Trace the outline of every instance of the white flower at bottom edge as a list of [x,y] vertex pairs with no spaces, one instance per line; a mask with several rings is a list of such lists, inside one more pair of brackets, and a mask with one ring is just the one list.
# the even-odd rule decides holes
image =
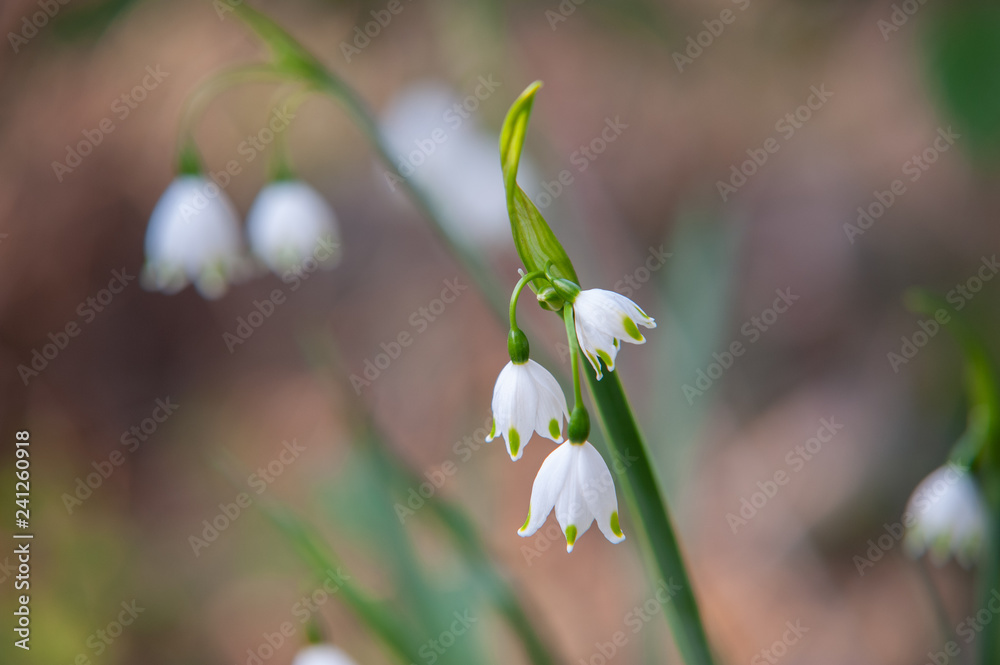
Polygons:
[[501,371],[496,382],[492,401],[493,427],[486,439],[488,443],[499,435],[503,435],[511,460],[520,459],[533,431],[558,443],[562,442],[562,422],[569,419],[567,403],[561,388],[551,373],[535,361],[529,359],[524,363],[509,362]]
[[650,317],[630,299],[618,293],[601,289],[588,289],[580,292],[572,304],[577,338],[582,350],[595,370],[598,380],[602,377],[601,363],[602,359],[609,372],[613,371],[616,357],[621,341],[637,344],[643,344],[645,339],[638,329],[639,325],[649,328],[656,328],[655,319]]
[[296,180],[282,180],[268,184],[258,194],[247,215],[247,232],[253,253],[275,273],[281,275],[312,257],[323,267],[333,267],[339,257],[338,228],[335,214],[328,202],[313,188],[304,182]]
[[977,485],[967,470],[957,465],[951,464],[936,469],[919,484],[909,499],[906,510],[913,520],[906,533],[905,544],[907,552],[917,558],[929,550],[931,560],[937,565],[943,565],[952,554],[964,566],[968,567],[978,558],[983,544],[987,517],[987,512]]
[[296,655],[291,665],[357,665],[345,652],[338,648],[327,644],[317,644],[308,646],[300,650]]
[[620,528],[615,487],[610,470],[600,453],[589,442],[579,443],[566,442],[558,446],[544,461],[537,475],[532,488],[528,517],[517,533],[524,537],[531,536],[543,525],[553,508],[567,541],[567,551],[571,552],[577,539],[584,534],[595,520],[600,530],[611,543],[618,543],[626,539]]
[[148,288],[174,294],[192,282],[205,298],[218,298],[225,292],[229,284],[244,275],[246,267],[240,233],[238,215],[229,200],[217,185],[203,177],[195,175],[184,175],[176,178],[163,193],[151,215],[145,239],[146,261],[143,272],[143,283]]

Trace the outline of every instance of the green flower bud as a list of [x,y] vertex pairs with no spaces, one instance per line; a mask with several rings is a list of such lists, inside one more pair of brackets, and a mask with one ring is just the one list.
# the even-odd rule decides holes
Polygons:
[[508,350],[511,361],[516,364],[525,364],[529,358],[529,343],[525,334],[520,330],[511,329],[509,333],[508,340]]
[[571,304],[574,303],[581,290],[579,286],[570,280],[561,278],[552,279],[552,286],[556,294],[563,300]]
[[582,444],[588,440],[590,431],[590,423],[589,414],[587,410],[583,405],[578,403],[574,407],[571,414],[568,426],[568,438],[571,443]]

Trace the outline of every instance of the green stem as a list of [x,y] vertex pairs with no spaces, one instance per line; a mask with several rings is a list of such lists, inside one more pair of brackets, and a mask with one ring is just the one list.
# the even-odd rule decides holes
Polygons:
[[574,320],[574,313],[571,305],[568,303],[563,306],[563,316],[565,324],[570,354],[574,392],[574,410],[578,407],[583,407],[582,396],[582,392],[579,368],[579,358],[580,354],[579,343],[576,334]]
[[523,275],[516,284],[512,293],[509,305],[509,319],[511,330],[517,331],[519,329],[516,323],[516,307],[521,293],[524,287],[534,280],[545,276],[544,271],[533,271]]
[[689,665],[713,665],[713,658],[693,590],[662,491],[649,454],[616,371],[606,372],[600,381],[586,362],[588,383],[609,448],[625,467],[625,494],[640,534],[640,539],[647,563],[653,575],[663,581],[674,583],[677,591],[664,606],[664,612],[683,660]]

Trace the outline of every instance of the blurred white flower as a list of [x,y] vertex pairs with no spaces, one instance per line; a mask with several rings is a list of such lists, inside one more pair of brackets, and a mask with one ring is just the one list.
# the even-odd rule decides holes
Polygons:
[[247,220],[247,231],[251,248],[256,256],[274,272],[279,275],[301,264],[309,257],[316,258],[318,264],[327,268],[334,266],[339,255],[338,225],[334,212],[328,203],[316,190],[306,183],[298,180],[283,180],[270,183],[261,190],[250,209]]
[[317,644],[308,646],[300,650],[296,655],[291,665],[357,665],[345,652],[338,648],[327,644]]
[[[505,194],[498,152],[498,136],[479,129],[474,112],[468,109],[447,85],[434,82],[419,82],[403,90],[382,113],[380,124],[393,158],[394,173],[385,173],[384,177],[393,190],[399,191],[398,177],[412,180],[426,190],[438,207],[449,229],[471,243],[489,246],[511,241]],[[540,182],[527,156],[522,156],[519,174],[519,182],[532,184]],[[532,193],[536,187],[525,186],[525,190]]]
[[986,526],[987,512],[976,483],[967,470],[955,464],[949,464],[935,470],[918,485],[908,501],[906,521],[908,528],[905,538],[905,546],[908,553],[916,558],[928,551],[933,562],[937,565],[942,565],[953,555],[966,568],[977,560],[981,552]]
[[596,519],[600,530],[611,543],[618,543],[626,539],[620,528],[615,487],[609,468],[600,454],[589,442],[580,443],[566,442],[559,445],[543,462],[532,487],[528,517],[518,533],[525,537],[532,535],[543,525],[553,508],[567,541],[567,551],[571,552],[577,539],[584,534]]
[[229,284],[244,276],[246,267],[240,233],[238,215],[223,191],[213,182],[201,176],[185,175],[176,178],[164,192],[151,214],[145,241],[146,261],[143,272],[143,284],[148,288],[170,293],[179,291],[192,282],[204,297],[216,298],[225,293]]
[[645,343],[645,339],[638,329],[637,324],[649,328],[656,328],[655,320],[650,317],[630,299],[615,292],[599,289],[582,290],[576,297],[572,305],[574,313],[576,335],[582,350],[595,370],[598,379],[602,378],[601,359],[609,371],[613,371],[615,360],[621,341],[637,344]]
[[493,428],[486,440],[490,442],[498,435],[504,436],[511,460],[520,459],[533,431],[560,444],[562,440],[562,422],[569,419],[566,399],[558,383],[551,373],[535,361],[529,359],[523,363],[509,362],[501,371],[496,382],[492,402],[494,421]]

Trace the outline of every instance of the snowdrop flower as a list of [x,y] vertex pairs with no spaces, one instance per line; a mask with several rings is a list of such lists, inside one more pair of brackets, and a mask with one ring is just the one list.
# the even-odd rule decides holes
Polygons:
[[298,652],[293,660],[292,665],[357,665],[345,652],[338,648],[327,644],[317,644],[305,647]]
[[521,457],[533,431],[558,443],[562,442],[562,422],[569,419],[566,399],[558,383],[551,373],[535,361],[526,358],[521,362],[511,361],[501,370],[495,385],[492,403],[494,426],[485,441],[489,442],[499,435],[504,436],[509,455],[514,462]]
[[533,484],[527,520],[517,533],[524,537],[531,536],[544,524],[550,512],[555,508],[556,518],[566,537],[568,553],[572,551],[576,540],[586,532],[595,519],[600,530],[611,543],[618,543],[626,539],[620,528],[615,486],[609,469],[602,456],[589,442],[577,443],[570,441],[558,446],[544,461]]
[[601,360],[609,371],[613,371],[615,360],[621,341],[637,344],[645,343],[645,339],[638,329],[638,324],[647,328],[656,328],[655,320],[649,316],[631,300],[615,292],[599,289],[590,289],[578,292],[571,301],[574,313],[576,335],[582,350],[593,367],[598,379],[602,378]]
[[934,471],[918,485],[909,500],[905,518],[908,529],[905,539],[905,546],[910,556],[919,557],[929,549],[932,561],[937,565],[943,565],[952,554],[966,568],[977,559],[982,547],[986,525],[987,512],[976,483],[966,469],[954,464],[949,464]]
[[168,186],[152,212],[145,240],[146,262],[143,272],[143,282],[148,288],[169,293],[179,292],[191,281],[206,298],[217,298],[226,291],[228,284],[242,277],[245,270],[239,226],[238,216],[232,204],[216,184],[201,176],[193,175],[181,175]]
[[331,268],[338,256],[337,225],[335,214],[325,199],[314,189],[306,183],[296,180],[279,180],[269,184],[260,191],[248,213],[247,232],[253,253],[274,272],[279,275],[302,264],[309,257],[315,258],[320,265]]
[[[380,127],[387,140],[393,160],[393,168],[390,172],[380,168],[379,175],[393,191],[400,192],[402,179],[411,180],[423,188],[439,208],[443,221],[451,231],[469,242],[488,247],[510,241],[510,228],[501,166],[497,156],[498,135],[479,128],[473,105],[482,104],[483,99],[473,96],[462,99],[446,84],[434,81],[419,81],[409,86],[396,96],[381,114]],[[523,155],[519,180],[529,194],[538,194],[541,180],[527,155]]]

